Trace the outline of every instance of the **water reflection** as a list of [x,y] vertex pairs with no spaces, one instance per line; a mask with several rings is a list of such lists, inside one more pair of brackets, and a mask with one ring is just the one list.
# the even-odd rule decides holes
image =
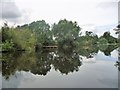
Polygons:
[[42,52],[37,52],[35,55],[35,62],[36,60],[35,64],[32,65],[30,71],[34,74],[45,75],[50,71],[51,67],[52,55],[51,56],[50,52],[44,51],[40,51]]
[[81,66],[81,62],[80,59],[82,58],[80,58],[78,53],[76,52],[71,48],[67,49],[69,50],[58,49],[56,53],[55,51],[55,55],[56,55],[52,62],[53,67],[54,65],[55,70],[59,70],[62,74],[68,74],[70,72],[78,71],[80,66]]
[[100,49],[99,47],[100,51],[104,52],[104,55],[109,56],[110,56],[112,51],[117,48],[119,48],[115,45],[102,45],[101,47],[100,45]]
[[120,70],[120,46],[118,49],[118,62],[117,60],[115,66],[118,67],[119,72]]
[[111,55],[111,53],[115,48],[116,50],[117,46],[84,46],[80,47],[76,49],[77,48],[69,48],[64,50],[64,49],[59,48],[54,50],[44,49],[40,51],[35,53],[19,52],[7,53],[3,53],[2,70],[2,74],[5,79],[8,80],[10,76],[14,75],[16,71],[23,71],[30,72],[36,75],[47,75],[50,71],[52,67],[57,71],[58,71],[62,74],[68,75],[67,74],[71,73],[69,72],[75,72],[79,71],[80,67],[82,64],[82,60],[81,56],[88,58],[92,58],[97,54],[99,50],[101,51],[107,56]]
[[80,46],[79,48],[75,48],[78,50],[76,50],[79,54],[80,55],[85,57],[89,59],[89,58],[93,58],[95,54],[96,55],[98,53],[99,49],[100,48],[96,45],[92,45],[88,46]]
[[120,70],[120,62],[118,60],[115,65],[117,67],[118,67],[119,72]]

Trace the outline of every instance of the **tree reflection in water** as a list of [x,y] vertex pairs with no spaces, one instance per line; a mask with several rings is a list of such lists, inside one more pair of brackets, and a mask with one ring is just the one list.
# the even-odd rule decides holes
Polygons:
[[115,66],[118,67],[119,72],[120,70],[120,46],[118,49],[118,62],[117,60]]
[[59,70],[62,74],[67,74],[71,72],[78,71],[80,66],[81,66],[81,62],[79,56],[79,54],[74,51],[73,48],[70,48],[66,50],[62,49],[63,50],[59,49],[58,50],[56,54],[57,58],[56,56],[52,62],[53,66],[54,66],[55,70]]
[[101,47],[100,45],[100,49],[99,47],[100,51],[104,52],[104,55],[109,56],[110,56],[112,51],[118,48],[118,46],[116,45],[102,45]]
[[51,57],[52,57],[50,53],[46,51],[41,51],[43,52],[37,52],[36,55],[36,61],[35,59],[36,62],[33,66],[32,64],[31,72],[34,74],[42,75],[46,75],[48,72],[49,70],[50,72],[51,66]]
[[62,74],[66,74],[66,75],[70,73],[70,72],[79,71],[80,67],[82,64],[81,60],[81,56],[87,57],[88,58],[92,58],[97,54],[99,50],[103,52],[104,52],[104,54],[108,56],[113,50],[117,48],[116,46],[106,46],[106,48],[101,48],[97,46],[93,46],[89,47],[85,46],[86,47],[79,47],[79,49],[74,48],[70,47],[64,50],[65,49],[60,48],[53,50],[42,50],[41,48],[41,51],[37,52],[28,53],[24,52],[19,52],[7,53],[3,53],[2,58],[3,58],[2,63],[2,74],[5,79],[9,79],[10,76],[15,74],[17,70],[18,71],[24,71],[29,72],[29,71],[34,74],[43,75],[47,75],[48,71],[49,73],[52,67],[53,66],[55,70],[60,72]]

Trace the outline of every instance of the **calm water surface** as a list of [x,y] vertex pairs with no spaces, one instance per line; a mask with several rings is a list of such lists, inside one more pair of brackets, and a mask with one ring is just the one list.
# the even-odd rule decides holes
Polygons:
[[65,50],[41,50],[40,52],[32,53],[19,52],[3,54],[2,69],[2,88],[63,88],[112,88],[118,88],[118,69],[115,65],[118,60],[118,49],[116,48],[110,50],[110,47],[108,47],[104,50],[95,48],[97,49],[91,48],[79,49],[73,50],[75,49]]

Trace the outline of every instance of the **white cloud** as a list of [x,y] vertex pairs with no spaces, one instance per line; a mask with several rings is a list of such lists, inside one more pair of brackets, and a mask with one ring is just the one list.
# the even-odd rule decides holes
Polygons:
[[[53,22],[57,22],[61,19],[67,18],[68,20],[77,21],[79,25],[89,24],[100,25],[115,24],[119,21],[117,21],[118,17],[117,4],[118,0],[116,0],[116,2],[113,1],[115,0],[75,0],[77,1],[71,0],[15,0],[16,5],[22,13],[23,16],[22,17],[20,20],[20,22],[24,24],[25,23],[32,22],[32,21],[44,19],[47,22],[51,24],[55,23]],[[111,4],[114,3],[114,5]],[[108,7],[111,6],[111,8]],[[107,5],[106,7],[104,6]]]
[[120,24],[120,2],[119,0],[118,7],[118,18]]

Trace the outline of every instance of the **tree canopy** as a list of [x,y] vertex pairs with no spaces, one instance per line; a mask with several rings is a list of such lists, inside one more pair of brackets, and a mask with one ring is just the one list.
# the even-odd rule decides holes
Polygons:
[[67,21],[69,20],[63,19],[65,20],[60,20],[58,23],[53,25],[52,30],[53,34],[56,39],[56,40],[65,39],[69,38],[73,40],[77,39],[79,37],[79,33],[81,29],[77,24],[77,22]]
[[[87,31],[86,30],[85,35],[81,35],[81,30],[82,30],[80,26],[78,25],[76,21],[75,22],[64,19],[65,20],[61,20],[57,23],[54,23],[50,28],[50,25],[43,20],[35,21],[31,23],[22,25],[23,26],[18,26],[14,28],[15,27],[9,27],[6,22],[1,29],[1,34],[0,34],[2,38],[2,44],[3,50],[8,50],[8,51],[13,49],[17,49],[19,50],[23,49],[25,50],[38,49],[44,46],[54,45],[58,45],[60,48],[65,49],[75,47],[86,46],[86,47],[99,44],[114,44],[119,43],[119,39],[116,38],[111,35],[110,32],[104,32],[104,34],[100,37],[98,38],[97,34],[96,34],[91,31]],[[118,24],[117,28],[119,28],[120,27]]]

